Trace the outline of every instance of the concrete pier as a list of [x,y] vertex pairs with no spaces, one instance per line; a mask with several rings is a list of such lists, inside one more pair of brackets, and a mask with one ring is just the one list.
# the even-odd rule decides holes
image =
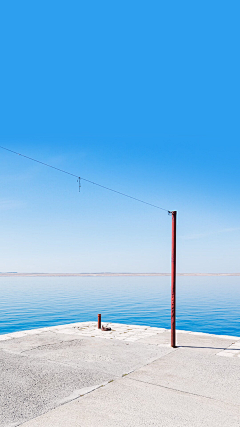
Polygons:
[[240,427],[240,337],[220,336],[182,331],[177,331],[177,348],[170,348],[170,330],[141,326],[117,324],[108,324],[113,330],[109,332],[97,330],[97,322],[86,322],[14,333],[0,336],[1,389],[0,404],[1,408],[0,425],[4,427],[22,426],[27,427],[109,427],[120,426],[124,427],[145,426],[181,427],[190,426],[218,427],[223,426]]

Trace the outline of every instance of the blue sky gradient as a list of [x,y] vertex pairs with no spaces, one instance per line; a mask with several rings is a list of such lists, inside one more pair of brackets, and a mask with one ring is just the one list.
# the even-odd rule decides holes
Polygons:
[[[239,2],[188,2],[134,1],[111,2],[47,1],[35,2],[22,0],[2,3],[0,7],[1,59],[1,110],[0,145],[107,186],[171,210],[178,209],[178,272],[239,272],[240,233],[239,168],[240,147],[239,142]],[[1,185],[0,205],[1,225],[0,271],[75,272],[111,271],[118,272],[170,272],[171,219],[166,213],[114,194],[84,182],[79,195],[76,179],[4,151],[0,151]]]

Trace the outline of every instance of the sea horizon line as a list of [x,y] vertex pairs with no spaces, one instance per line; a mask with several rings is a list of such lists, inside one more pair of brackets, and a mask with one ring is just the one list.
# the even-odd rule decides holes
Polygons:
[[[148,277],[155,276],[171,276],[171,273],[136,273],[126,272],[122,273],[116,272],[118,273],[110,272],[95,272],[91,273],[87,272],[83,273],[57,273],[35,272],[0,272],[0,277],[58,277],[120,277],[129,276],[127,277],[136,276],[150,276]],[[240,273],[177,273],[177,276],[240,276]]]

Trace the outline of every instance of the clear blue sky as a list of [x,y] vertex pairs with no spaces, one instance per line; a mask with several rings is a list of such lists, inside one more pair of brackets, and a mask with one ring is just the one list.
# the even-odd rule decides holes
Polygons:
[[[178,272],[240,272],[239,136],[239,74],[239,2],[205,1],[149,1],[37,1],[13,1],[0,3],[1,56],[0,145],[46,162],[57,167],[171,210],[178,209]],[[101,271],[126,272],[170,272],[171,219],[166,213],[111,193],[84,182],[79,195],[77,179],[0,150],[0,224],[1,230],[0,271],[74,272]]]

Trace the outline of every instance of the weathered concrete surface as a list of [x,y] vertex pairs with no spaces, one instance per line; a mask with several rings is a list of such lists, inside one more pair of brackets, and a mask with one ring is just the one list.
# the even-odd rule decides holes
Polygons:
[[234,426],[240,427],[240,337],[224,337],[178,331],[177,339],[178,348],[172,350],[169,345],[170,332],[163,329],[126,325],[111,324],[113,330],[109,332],[97,331],[95,322],[90,322],[0,336],[1,389],[1,426],[49,427],[128,426]]

